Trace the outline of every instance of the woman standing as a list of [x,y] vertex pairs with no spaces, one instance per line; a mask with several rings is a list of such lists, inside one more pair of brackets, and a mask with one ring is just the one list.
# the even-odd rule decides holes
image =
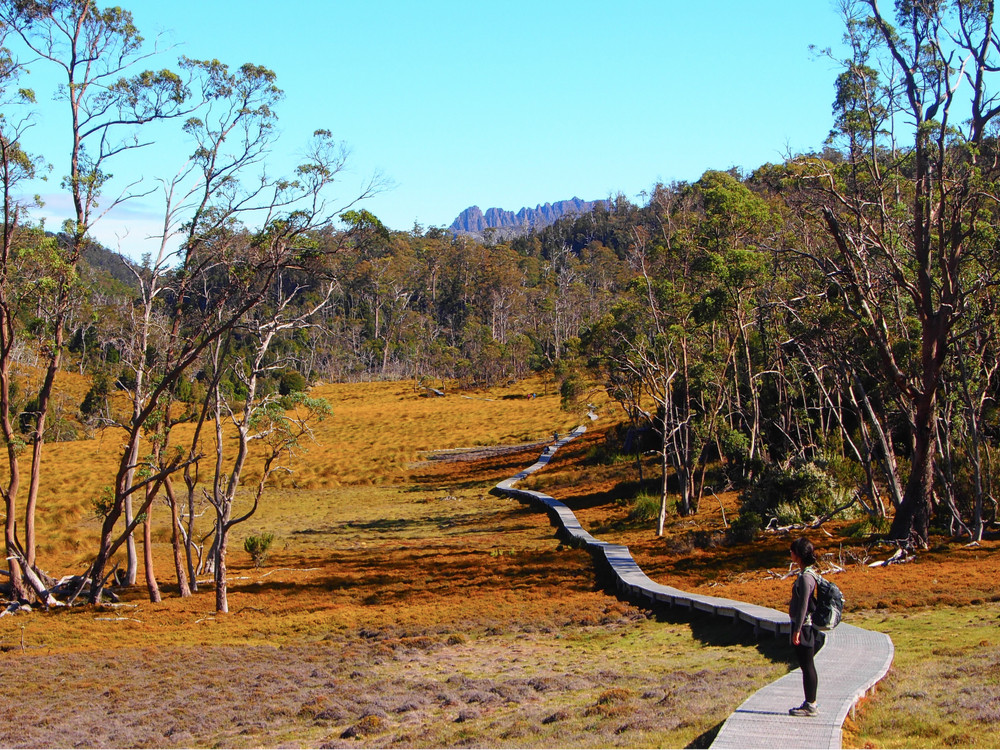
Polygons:
[[790,550],[792,562],[799,567],[799,574],[793,586],[789,609],[791,624],[790,640],[793,646],[802,672],[805,701],[799,706],[789,710],[789,714],[796,716],[817,716],[817,695],[818,677],[814,662],[815,651],[821,646],[824,639],[824,634],[810,623],[810,616],[816,606],[814,593],[817,586],[816,576],[808,573],[809,569],[816,561],[814,546],[806,537],[800,537],[793,541]]

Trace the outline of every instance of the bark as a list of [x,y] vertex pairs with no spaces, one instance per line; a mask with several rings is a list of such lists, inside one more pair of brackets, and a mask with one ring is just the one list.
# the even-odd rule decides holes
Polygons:
[[38,495],[40,484],[45,425],[53,388],[55,376],[60,364],[63,341],[63,330],[64,308],[68,303],[68,290],[65,290],[60,301],[61,310],[57,314],[54,320],[54,338],[45,377],[39,395],[38,417],[32,444],[32,452],[28,491],[25,509],[25,565],[32,568],[35,564],[36,550],[36,530],[35,519]]
[[[134,537],[130,536],[126,541],[126,585],[135,585],[137,579],[138,565],[138,556]],[[132,498],[130,494],[124,500],[124,516],[126,525],[130,525],[134,517]],[[139,443],[135,442],[131,445],[129,462],[133,467],[138,459]],[[134,480],[134,469],[130,469],[126,478],[126,487],[131,487]]]
[[[134,518],[117,538],[113,538],[114,530],[123,512],[121,503],[116,503],[105,518],[102,524],[98,552],[87,574],[83,578],[93,578],[88,599],[90,603],[97,604],[100,600],[107,575],[105,570],[111,557],[132,534],[139,522]],[[163,468],[155,475],[133,489],[145,491],[145,498],[137,515],[146,513],[166,477],[181,468],[177,463],[172,463]],[[75,598],[80,594],[83,584],[72,597]]]
[[217,530],[217,542],[215,550],[215,570],[214,574],[215,586],[216,611],[222,613],[229,613],[228,598],[227,567],[226,560],[229,530],[227,520],[220,518]]
[[143,523],[144,561],[145,576],[149,598],[152,603],[157,603],[161,601],[161,593],[155,575],[152,545],[152,523],[151,519],[152,511],[152,504],[150,503],[146,511]]
[[9,476],[7,486],[3,492],[5,514],[5,556],[8,561],[13,600],[28,600],[28,590],[25,584],[21,567],[22,551],[17,536],[16,520],[17,516],[16,499],[18,494],[20,481],[20,466],[13,428],[10,419],[9,394],[10,372],[9,351],[5,348],[0,365],[0,417],[7,453]]
[[932,512],[933,498],[935,416],[932,402],[925,398],[914,415],[913,428],[914,451],[911,460],[911,470],[901,503],[895,514],[889,532],[889,538],[898,541],[914,542],[923,547],[927,546]]
[[[665,442],[661,449],[661,491],[660,508],[657,526],[657,536],[662,537],[664,533],[667,508],[668,488],[667,484],[668,480],[668,476],[669,462],[667,456],[667,447]],[[664,432],[666,432],[666,425],[663,426]]]
[[[185,568],[185,559],[181,541],[181,533],[182,529],[178,503],[177,499],[173,491],[172,483],[169,478],[164,482],[164,487],[167,497],[171,515],[171,542],[175,571],[181,597],[185,598],[191,596],[188,574]],[[190,555],[186,563],[190,564]]]
[[38,599],[48,608],[52,607],[63,606],[61,602],[57,601],[31,567],[22,558],[21,563],[24,576],[30,586],[34,591]]
[[864,415],[868,417],[868,424],[876,436],[882,458],[878,461],[882,469],[882,474],[890,494],[890,499],[894,508],[898,508],[902,504],[903,494],[899,481],[899,473],[894,450],[880,418],[876,413],[869,397],[856,373],[851,373],[852,384],[848,386],[848,394],[857,408],[859,403],[856,393],[860,396],[860,404],[864,410],[864,414],[858,413],[863,425]]

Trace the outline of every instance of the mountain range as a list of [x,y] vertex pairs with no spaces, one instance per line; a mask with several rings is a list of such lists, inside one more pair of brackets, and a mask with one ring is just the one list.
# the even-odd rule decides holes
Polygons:
[[564,216],[588,213],[597,205],[598,201],[585,201],[575,197],[571,199],[538,205],[534,208],[522,208],[516,212],[493,207],[484,212],[476,205],[463,210],[448,228],[455,234],[466,234],[482,239],[488,230],[495,230],[494,236],[500,239],[506,239],[548,226]]

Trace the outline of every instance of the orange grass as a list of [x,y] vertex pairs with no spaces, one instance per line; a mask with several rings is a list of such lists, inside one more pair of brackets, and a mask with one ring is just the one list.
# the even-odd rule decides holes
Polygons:
[[[582,409],[567,414],[553,392],[531,400],[523,396],[546,389],[541,381],[483,393],[428,398],[408,384],[327,385],[314,389],[334,410],[251,521],[237,528],[230,550],[230,615],[216,615],[209,581],[188,600],[176,597],[162,506],[155,509],[154,552],[165,601],[149,605],[142,586],[123,590],[124,607],[83,607],[0,619],[1,674],[10,688],[0,702],[10,731],[0,729],[0,746],[489,746],[493,747],[704,746],[719,723],[753,690],[787,671],[787,648],[779,641],[755,642],[721,622],[645,612],[617,601],[595,585],[593,565],[585,552],[561,547],[543,513],[488,493],[492,485],[536,461],[538,447],[475,461],[430,461],[430,450],[543,442],[585,421]],[[787,535],[771,535],[752,545],[725,546],[722,509],[731,521],[738,505],[734,493],[705,498],[696,516],[670,519],[665,538],[627,520],[628,500],[637,488],[633,466],[602,466],[589,461],[615,411],[603,401],[599,425],[562,449],[546,470],[526,481],[567,502],[593,534],[626,545],[652,578],[693,590],[784,608],[788,593]],[[811,533],[823,553],[848,562],[837,580],[847,594],[849,619],[893,633],[902,664],[934,666],[941,657],[920,652],[921,636],[906,629],[937,608],[964,607],[984,622],[995,619],[1000,546],[993,538],[974,550],[943,538],[911,564],[871,570],[862,561],[887,557],[889,552],[845,537],[842,525],[828,523],[826,533]],[[113,476],[121,435],[109,429],[93,440],[48,445],[39,517],[42,566],[55,573],[77,572],[93,552],[97,529],[88,502]],[[896,671],[849,727],[847,745],[889,736],[886,721],[920,691]],[[951,744],[950,738],[973,738],[969,745],[992,746],[996,736],[960,724],[943,733],[911,728],[904,743]],[[242,549],[242,537],[262,530],[277,537],[266,567],[255,569]],[[949,689],[926,700],[944,702],[962,690],[961,671],[941,664],[934,677]],[[65,705],[77,706],[72,725],[57,718]]]
[[[478,463],[428,461],[424,451],[498,444],[538,443],[580,424],[583,415],[560,411],[558,396],[522,397],[545,386],[532,383],[466,398],[427,398],[403,383],[316,388],[332,401],[334,415],[317,430],[318,443],[297,458],[295,475],[267,496],[258,516],[237,530],[230,554],[230,615],[216,615],[208,581],[192,598],[179,599],[172,583],[162,508],[156,508],[154,550],[165,600],[156,606],[145,601],[143,586],[120,590],[124,606],[62,609],[0,619],[0,663],[8,689],[0,698],[0,746],[355,746],[618,746],[687,744],[716,725],[746,694],[786,669],[782,660],[751,648],[732,653],[739,635],[695,636],[687,622],[659,622],[599,590],[587,553],[562,548],[543,513],[488,493],[493,483],[535,461],[538,447]],[[42,562],[57,571],[81,564],[92,551],[97,525],[87,510],[89,498],[114,475],[117,433],[108,430],[99,439],[49,446],[40,525],[46,547]],[[241,547],[242,536],[262,529],[276,534],[276,543],[266,567],[255,570]],[[627,696],[628,716],[601,700],[609,688]],[[61,721],[59,707],[75,706],[72,721]]]
[[[288,489],[311,489],[398,484],[408,480],[426,451],[480,445],[511,444],[544,440],[555,431],[568,431],[585,420],[582,407],[574,414],[562,410],[555,394],[528,399],[530,392],[543,393],[547,384],[536,378],[509,388],[431,398],[411,383],[332,384],[316,387],[310,395],[329,401],[334,413],[315,425],[314,441],[305,440],[284,463],[290,472],[276,474],[272,485]],[[99,527],[92,501],[113,484],[124,437],[122,430],[108,427],[89,440],[48,444],[44,447],[42,480],[37,518],[42,567],[53,574],[79,571],[96,547]],[[71,386],[71,393],[86,391],[88,381],[75,373],[61,371],[57,384]],[[173,429],[173,445],[187,446],[194,426],[183,423]],[[253,486],[260,468],[252,459],[244,475],[243,487]],[[201,448],[208,456],[202,472],[210,465],[213,448],[209,440],[203,439]],[[167,561],[167,551],[157,549],[157,557]],[[154,517],[162,517],[162,510],[154,508]],[[251,456],[260,456],[256,447]]]

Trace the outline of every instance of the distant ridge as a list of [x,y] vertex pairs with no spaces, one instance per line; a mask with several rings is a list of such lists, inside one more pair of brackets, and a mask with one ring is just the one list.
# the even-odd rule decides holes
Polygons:
[[552,224],[564,216],[588,213],[596,207],[599,201],[585,201],[575,197],[571,199],[538,205],[534,208],[523,208],[516,212],[504,210],[500,208],[489,208],[484,214],[478,206],[472,206],[462,211],[449,227],[454,234],[466,234],[480,238],[484,237],[488,229],[496,230],[498,238],[504,239],[525,234],[534,229],[539,229]]

